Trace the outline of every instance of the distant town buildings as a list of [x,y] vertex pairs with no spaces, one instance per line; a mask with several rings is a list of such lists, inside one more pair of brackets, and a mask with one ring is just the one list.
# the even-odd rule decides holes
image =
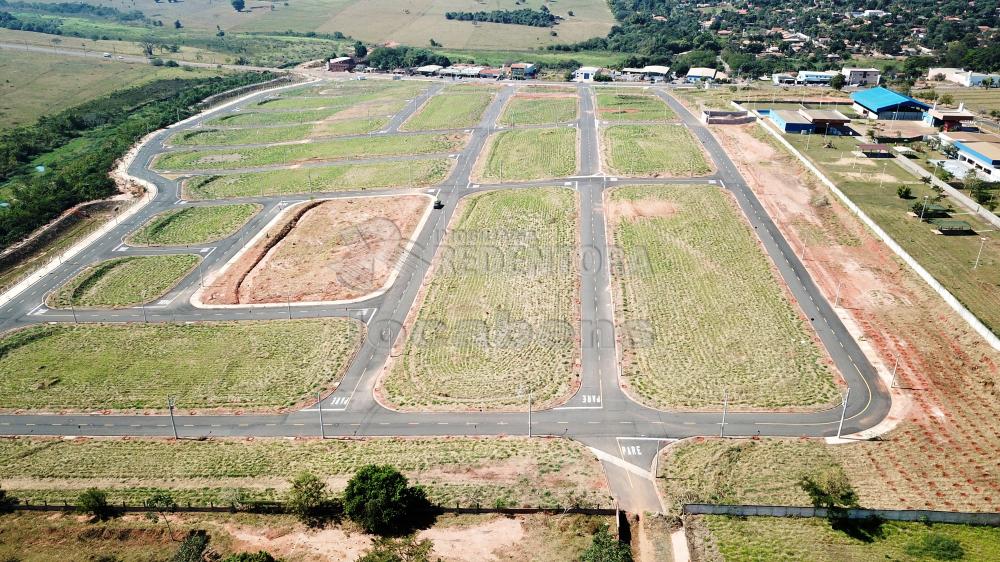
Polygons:
[[353,58],[348,56],[340,57],[329,59],[327,66],[327,70],[333,72],[347,72],[353,69],[355,65]]
[[573,73],[573,81],[578,82],[593,82],[600,71],[601,68],[589,66],[587,67],[581,67]]
[[879,70],[875,68],[864,68],[844,67],[841,71],[845,78],[845,84],[849,86],[877,86],[880,82],[881,74]]
[[960,68],[940,67],[938,68],[929,68],[927,76],[927,80],[934,80],[947,81],[967,87],[977,87],[986,84],[992,87],[1000,87],[1000,74],[990,74],[967,71]]

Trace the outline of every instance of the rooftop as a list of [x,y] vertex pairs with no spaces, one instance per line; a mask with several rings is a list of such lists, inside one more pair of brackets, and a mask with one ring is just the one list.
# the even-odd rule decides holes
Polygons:
[[821,110],[801,108],[797,112],[811,122],[840,123],[846,123],[851,122],[849,118],[839,111],[835,110]]
[[965,147],[978,153],[995,162],[1000,160],[1000,143],[986,142],[974,142],[970,143],[964,143]]
[[924,103],[894,91],[881,87],[877,87],[869,89],[851,93],[851,99],[857,103],[873,111],[879,111],[906,103],[918,106],[924,109],[928,109],[931,107]]
[[956,141],[965,143],[970,142],[977,142],[1000,143],[1000,135],[988,133],[974,132],[943,132],[939,135],[948,140]]
[[811,122],[797,112],[790,110],[774,110],[769,113],[773,116],[776,115],[783,121],[788,124],[811,124]]

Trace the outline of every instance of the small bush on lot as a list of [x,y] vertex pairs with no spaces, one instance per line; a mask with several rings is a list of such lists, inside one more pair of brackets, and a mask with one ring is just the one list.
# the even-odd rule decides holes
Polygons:
[[909,544],[906,548],[906,553],[917,558],[931,558],[935,560],[957,560],[963,558],[965,554],[964,550],[958,540],[938,533],[930,533],[923,536],[920,540]]
[[430,506],[423,488],[418,486],[409,486],[407,478],[394,468],[387,465],[367,465],[358,470],[349,482],[345,491],[344,500],[345,511],[350,518],[359,524],[368,532],[383,535],[404,534],[426,522],[425,517],[430,513]]
[[320,526],[327,519],[337,514],[340,510],[339,503],[328,497],[325,483],[313,474],[305,472],[294,478],[286,503],[287,510],[298,517],[309,526]]
[[594,535],[592,544],[583,554],[581,558],[582,562],[632,562],[633,559],[630,547],[613,537],[606,526],[601,526]]
[[77,505],[77,510],[82,513],[90,515],[94,520],[102,520],[108,518],[112,515],[112,510],[108,502],[106,492],[94,488],[90,488],[81,493],[78,498]]

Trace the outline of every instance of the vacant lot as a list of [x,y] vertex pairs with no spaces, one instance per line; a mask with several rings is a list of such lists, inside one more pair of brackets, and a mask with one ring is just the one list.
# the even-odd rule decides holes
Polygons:
[[479,123],[484,112],[494,97],[494,91],[466,91],[459,93],[447,92],[432,97],[403,125],[402,129],[411,131],[449,129],[472,127]]
[[127,239],[127,244],[141,246],[163,246],[200,244],[215,241],[232,235],[260,210],[260,206],[255,204],[225,205],[188,207],[175,211],[169,211],[156,216]]
[[601,120],[611,122],[666,121],[676,119],[676,115],[663,100],[653,95],[634,93],[620,93],[606,90],[597,92],[597,109]]
[[150,65],[100,59],[76,57],[4,49],[0,62],[0,74],[4,79],[0,84],[0,129],[13,126],[31,124],[40,116],[57,112],[106,95],[115,90],[137,86],[156,79],[182,77],[189,78],[218,75],[220,71],[210,70],[185,71],[179,68],[155,67]]
[[576,297],[576,203],[573,191],[555,188],[487,192],[469,199],[448,238],[404,349],[384,382],[383,394],[393,403],[405,409],[510,409],[526,407],[529,390],[537,407],[553,404],[564,398],[577,384],[578,346],[574,319],[577,315]]
[[205,288],[202,299],[206,304],[237,304],[329,301],[357,298],[382,288],[399,261],[430,201],[427,196],[413,196],[342,199],[306,203],[287,209],[281,221],[274,224],[260,240]]
[[486,438],[374,438],[363,440],[290,440],[265,438],[256,440],[176,441],[132,439],[109,439],[66,441],[54,439],[13,439],[0,441],[5,489],[17,488],[15,495],[53,500],[74,499],[79,490],[95,485],[109,488],[112,498],[140,500],[154,487],[169,488],[194,503],[225,502],[226,491],[242,490],[251,498],[274,499],[288,488],[288,480],[305,470],[326,478],[334,491],[341,491],[352,473],[364,464],[391,464],[431,490],[432,498],[447,505],[479,503],[491,507],[499,501],[512,506],[569,506],[578,498],[581,505],[608,505],[609,498],[600,463],[580,443],[562,439]]
[[360,328],[352,321],[337,319],[248,323],[40,326],[18,331],[0,340],[0,396],[4,408],[99,410],[164,409],[168,396],[175,396],[180,408],[268,409],[288,407],[322,389],[330,388],[340,377],[347,359],[358,342]]
[[48,305],[54,307],[96,307],[116,308],[132,306],[153,301],[164,295],[198,264],[200,259],[197,255],[187,254],[150,256],[132,256],[108,260],[86,269],[49,296]]
[[184,196],[195,199],[215,199],[236,197],[359,190],[378,188],[409,187],[422,187],[436,184],[444,180],[451,169],[452,161],[446,158],[363,164],[346,164],[307,169],[279,170],[238,174],[205,176],[186,181],[184,185]]
[[407,136],[379,136],[321,141],[305,144],[277,145],[240,149],[168,152],[158,157],[155,162],[156,169],[173,171],[190,170],[234,169],[274,165],[331,161],[344,159],[449,152],[459,149],[467,140],[467,134],[426,134]]
[[[1000,529],[959,525],[886,522],[880,525],[863,523],[849,531],[833,529],[826,519],[769,518],[765,517],[743,518],[716,516],[697,518],[695,528],[705,528],[711,533],[707,545],[694,548],[699,553],[709,552],[718,553],[726,562],[761,561],[788,561],[809,560],[819,562],[905,560],[988,560],[994,557],[1000,546]],[[949,546],[942,551],[932,546],[942,544],[944,538],[957,542],[958,547]]]
[[708,174],[712,169],[700,144],[682,124],[668,124],[666,125],[627,125],[613,126],[603,129],[604,159],[610,173],[629,176],[696,176]]
[[212,146],[273,143],[298,141],[307,139],[364,134],[383,129],[389,122],[389,117],[362,118],[331,120],[315,124],[305,124],[289,126],[251,128],[229,128],[223,129],[201,128],[179,134],[169,140],[172,145]]
[[576,172],[577,166],[576,159],[577,129],[566,128],[509,130],[496,134],[477,166],[474,176],[481,181],[492,182],[522,181],[571,176]]
[[577,97],[574,93],[569,95],[536,95],[520,94],[511,98],[500,117],[499,122],[505,125],[519,125],[557,123],[567,123],[577,119]]
[[719,407],[727,388],[730,407],[802,407],[831,403],[837,395],[832,373],[796,307],[788,301],[766,255],[727,193],[714,186],[685,185],[679,186],[637,186],[615,189],[609,198],[612,230],[619,253],[613,270],[618,286],[620,321],[646,327],[651,337],[625,338],[623,374],[632,392],[644,402],[655,407],[688,408]]

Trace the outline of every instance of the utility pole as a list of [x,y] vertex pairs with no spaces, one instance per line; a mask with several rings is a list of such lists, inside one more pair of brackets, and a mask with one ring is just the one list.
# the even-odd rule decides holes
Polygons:
[[724,405],[722,417],[722,421],[720,429],[720,438],[724,436],[724,432],[728,407],[728,388],[724,392]]
[[321,438],[325,440],[325,430],[323,418],[323,410],[321,393],[317,392],[317,405],[319,413],[320,430]]
[[845,420],[847,407],[850,393],[850,387],[848,387],[845,395],[843,401],[843,406],[842,413],[838,427],[837,438],[841,437],[843,425]]
[[175,398],[171,396],[172,397],[168,397],[168,408],[173,434],[175,439],[178,439],[177,429],[174,417]]

